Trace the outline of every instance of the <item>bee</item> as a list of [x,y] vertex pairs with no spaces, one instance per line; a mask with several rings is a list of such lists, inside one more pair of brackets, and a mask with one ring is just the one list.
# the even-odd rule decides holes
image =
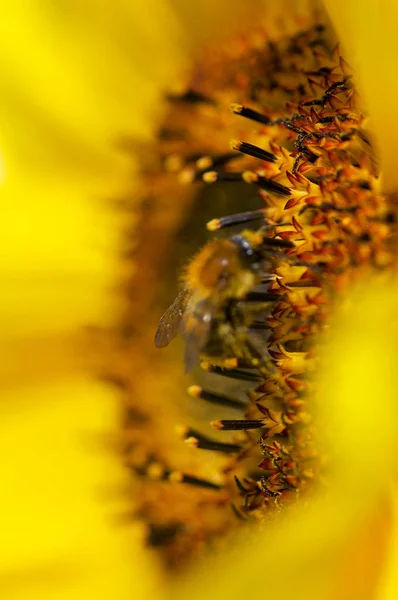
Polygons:
[[[184,359],[186,370],[189,371],[198,363],[201,353],[211,357],[227,357],[228,353],[237,356],[240,352],[239,348],[247,330],[247,316],[241,304],[261,281],[263,273],[264,255],[264,237],[261,233],[247,230],[230,238],[212,240],[202,248],[189,264],[183,277],[185,286],[161,318],[155,336],[155,345],[159,348],[166,347],[178,333],[182,336],[186,342]],[[285,246],[284,241],[275,239],[274,246]],[[274,238],[265,238],[269,241]]]

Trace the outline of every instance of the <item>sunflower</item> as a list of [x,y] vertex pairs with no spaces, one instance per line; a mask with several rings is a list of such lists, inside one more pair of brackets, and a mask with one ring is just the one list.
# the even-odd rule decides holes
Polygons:
[[[293,3],[270,9],[266,2],[226,11],[225,5],[151,2],[139,8],[120,2],[115,5],[69,2],[61,7],[44,2],[18,3],[3,11],[2,30],[3,73],[2,188],[4,201],[3,276],[4,405],[1,441],[5,463],[2,500],[2,589],[6,598],[35,597],[168,597],[231,597],[259,593],[289,597],[395,597],[394,565],[396,558],[394,524],[396,501],[393,486],[395,368],[393,359],[396,342],[394,284],[373,283],[351,293],[337,314],[332,336],[322,354],[323,366],[317,388],[322,396],[321,420],[331,423],[333,460],[327,496],[309,498],[306,506],[269,525],[236,532],[236,540],[220,545],[179,577],[165,577],[154,552],[143,548],[147,527],[129,519],[131,486],[115,455],[108,451],[120,428],[120,374],[132,365],[117,363],[117,378],[107,356],[116,356],[105,333],[114,328],[115,314],[125,314],[113,290],[120,278],[118,230],[127,225],[130,236],[139,217],[132,198],[139,195],[130,150],[144,154],[156,118],[148,107],[161,106],[160,94],[171,80],[178,94],[178,74],[188,67],[189,50],[263,18],[275,19],[291,10],[305,16],[308,4]],[[355,70],[374,124],[382,160],[385,192],[395,191],[394,154],[396,138],[391,104],[397,84],[390,72],[394,48],[394,10],[393,4],[339,7],[335,1],[329,8]],[[139,244],[133,237],[132,254],[139,252],[146,262],[141,287],[149,296],[135,307],[136,332],[120,327],[124,336],[141,333],[142,349],[133,357],[143,405],[162,389],[162,397],[157,400],[158,420],[167,431],[157,444],[176,448],[171,427],[183,413],[183,375],[174,378],[176,355],[170,353],[153,372],[153,350],[147,349],[147,304],[155,293],[151,259],[171,249],[171,240],[157,238],[156,221],[150,224]],[[119,390],[87,379],[87,354],[94,335],[101,359],[94,367]],[[205,462],[192,454],[185,460],[191,470],[196,464],[206,478],[217,470],[216,458]],[[190,492],[184,492],[177,505],[165,507],[193,521]],[[150,492],[147,501],[161,513],[165,508],[162,488]],[[230,517],[220,522],[219,507],[207,526],[229,530]],[[152,465],[151,476],[162,480],[162,464]],[[176,229],[180,216],[171,212],[167,217]],[[90,343],[82,339],[82,328],[89,332]],[[372,45],[367,44],[369,23],[372,28]],[[125,211],[115,214],[115,203]]]

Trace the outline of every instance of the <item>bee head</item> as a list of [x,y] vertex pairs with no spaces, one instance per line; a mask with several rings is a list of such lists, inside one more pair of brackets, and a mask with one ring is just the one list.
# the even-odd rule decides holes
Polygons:
[[[261,256],[256,248],[256,244],[253,243],[253,241],[257,242],[257,238],[250,240],[247,235],[239,235],[239,234],[232,237],[231,240],[236,246],[240,254],[241,259],[243,264],[248,268],[254,271],[260,267],[259,263],[261,259]],[[253,238],[255,235],[251,233]]]

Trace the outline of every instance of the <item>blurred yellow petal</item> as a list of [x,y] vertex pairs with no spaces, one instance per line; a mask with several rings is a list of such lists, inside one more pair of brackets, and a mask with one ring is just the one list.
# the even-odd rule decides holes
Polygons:
[[394,481],[392,493],[393,501],[392,505],[393,511],[393,521],[391,529],[391,546],[386,568],[384,580],[379,591],[378,600],[393,600],[398,597],[398,490]]
[[3,391],[0,445],[3,457],[1,511],[0,587],[5,598],[131,598],[158,597],[156,570],[149,554],[143,553],[141,528],[122,528],[118,523],[122,503],[110,501],[126,483],[115,456],[101,447],[103,434],[117,432],[119,408],[114,396],[100,386],[70,374],[81,367],[82,358],[76,335],[81,325],[108,319],[110,301],[107,292],[115,277],[116,225],[109,213],[109,197],[126,189],[132,175],[131,157],[118,148],[119,138],[133,134],[147,137],[153,127],[148,114],[179,58],[164,38],[161,52],[156,43],[162,31],[176,29],[172,13],[163,2],[149,2],[138,11],[130,3],[118,4],[70,2],[56,4],[47,1],[27,2],[19,1],[3,9],[1,23],[1,124],[0,145],[2,157],[2,251],[0,260],[2,309],[1,324],[1,382]]
[[[49,377],[81,368],[80,357],[76,355],[76,332],[84,323],[104,321],[112,314],[108,291],[116,276],[115,264],[117,227],[110,215],[109,198],[129,187],[132,169],[131,157],[118,146],[120,139],[130,135],[148,136],[152,128],[150,115],[164,84],[180,62],[176,41],[179,37],[176,22],[171,10],[161,2],[149,2],[138,11],[128,2],[114,4],[110,11],[107,2],[93,3],[68,2],[55,5],[45,0],[27,3],[19,0],[3,10],[0,25],[2,57],[0,71],[2,129],[0,135],[3,174],[1,235],[2,251],[0,259],[2,308],[0,323],[8,362],[2,362],[0,378],[7,386],[12,382]],[[170,36],[162,40],[161,52],[155,41],[166,29]],[[24,351],[18,361],[18,348]],[[36,355],[39,363],[34,375]]]
[[365,0],[360,3],[341,0],[325,0],[325,4],[337,29],[343,47],[347,49],[347,56],[357,75],[358,87],[363,94],[378,137],[378,147],[383,163],[383,176],[386,189],[393,189],[397,182],[396,158],[398,150],[398,137],[396,99],[398,95],[398,81],[395,75],[398,52],[398,3],[394,0]]
[[[113,455],[101,447],[104,435],[114,432],[118,421],[117,404],[113,396],[101,386],[81,380],[60,380],[53,384],[9,393],[2,403],[0,427],[0,448],[2,456],[0,514],[1,541],[0,556],[0,585],[3,597],[8,599],[97,598],[128,599],[133,593],[138,598],[153,597],[157,586],[156,570],[150,556],[142,551],[140,529],[117,525],[119,515],[124,505],[116,496],[125,481],[121,467],[117,466]],[[150,572],[152,577],[141,577],[144,572]]]

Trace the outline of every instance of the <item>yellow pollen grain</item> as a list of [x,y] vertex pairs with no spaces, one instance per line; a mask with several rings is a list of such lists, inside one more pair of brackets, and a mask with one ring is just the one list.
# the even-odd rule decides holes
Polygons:
[[236,150],[238,151],[240,150],[242,146],[242,142],[241,141],[237,139],[234,139],[230,141],[230,147],[232,150]]
[[178,178],[181,184],[189,184],[193,182],[195,178],[195,171],[192,169],[188,168],[181,171]]
[[156,480],[161,478],[163,476],[164,472],[164,468],[160,463],[154,462],[148,467],[147,472],[148,476],[152,479]]
[[251,171],[244,171],[242,175],[242,179],[247,183],[256,183],[258,180],[258,176],[255,172]]
[[238,362],[237,358],[228,358],[230,359],[225,359],[223,362],[223,366],[227,369],[232,369],[237,368],[238,364]]
[[198,439],[192,436],[190,437],[189,437],[184,440],[186,444],[191,446],[193,447],[197,447],[199,443]]
[[187,391],[190,396],[194,398],[199,398],[201,393],[202,393],[202,389],[200,386],[196,385],[193,385],[188,387]]
[[183,480],[183,475],[182,473],[177,471],[173,471],[169,476],[168,478],[170,482],[177,483],[181,483]]
[[189,429],[187,426],[179,424],[175,426],[175,433],[180,437],[185,437]]
[[221,225],[220,220],[216,218],[207,222],[206,227],[208,231],[216,231],[220,229]]
[[202,178],[205,183],[215,183],[217,180],[218,179],[218,175],[216,171],[208,171],[202,175]]
[[211,157],[209,156],[204,156],[197,160],[196,165],[199,170],[205,170],[210,168],[213,163],[213,161]]

